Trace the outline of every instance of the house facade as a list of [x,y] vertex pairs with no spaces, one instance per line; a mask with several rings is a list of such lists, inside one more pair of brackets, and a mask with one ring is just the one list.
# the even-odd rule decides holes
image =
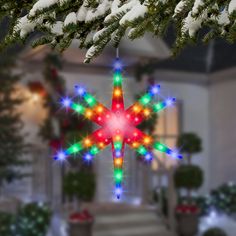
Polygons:
[[[120,48],[120,56],[126,66],[124,72],[125,81],[124,85],[125,97],[127,106],[133,102],[136,94],[143,91],[147,85],[146,77],[138,84],[135,79],[134,66],[143,61],[155,62],[156,66],[152,76],[156,82],[162,85],[164,96],[175,96],[178,100],[177,109],[165,114],[160,114],[155,132],[158,137],[174,148],[177,135],[183,132],[193,132],[199,135],[202,140],[203,151],[194,157],[194,162],[203,168],[205,176],[204,186],[199,192],[203,194],[208,193],[210,189],[216,187],[222,183],[230,181],[236,181],[235,167],[236,161],[236,147],[234,143],[236,139],[236,108],[235,104],[236,95],[235,91],[236,87],[236,69],[231,65],[213,70],[213,58],[214,47],[211,45],[204,49],[204,55],[197,55],[203,60],[199,64],[194,55],[182,55],[176,60],[169,59],[170,51],[168,44],[159,39],[155,40],[147,36],[146,38],[135,43],[123,43]],[[30,134],[26,137],[33,145],[34,151],[33,157],[35,161],[31,170],[33,174],[31,178],[6,186],[5,193],[17,195],[25,200],[29,199],[46,201],[51,200],[55,205],[60,204],[62,197],[61,187],[62,167],[53,163],[49,156],[48,146],[38,136],[38,129],[39,125],[47,114],[42,105],[42,101],[33,98],[29,93],[29,101],[23,106],[24,114],[25,130]],[[83,64],[84,52],[71,46],[63,55],[64,66],[61,74],[66,80],[66,85],[69,94],[73,92],[74,85],[80,83],[92,90],[101,101],[109,107],[111,104],[111,80],[112,76],[111,67],[115,57],[115,49],[108,48],[103,55],[87,66]],[[161,185],[168,186],[168,171],[178,163],[169,161],[164,157],[158,155],[158,161],[149,167],[145,167],[137,160],[133,151],[126,149],[125,178],[127,190],[123,201],[133,204],[150,201],[153,189]],[[112,190],[112,160],[109,148],[96,157],[95,168],[97,185],[96,202],[114,202]],[[24,74],[24,79],[22,83],[22,89],[26,89],[27,81],[37,80],[42,81],[43,58],[50,51],[46,46],[35,49],[25,49],[19,60],[19,68]],[[204,60],[204,70],[198,68]],[[194,64],[194,70],[190,67]]]

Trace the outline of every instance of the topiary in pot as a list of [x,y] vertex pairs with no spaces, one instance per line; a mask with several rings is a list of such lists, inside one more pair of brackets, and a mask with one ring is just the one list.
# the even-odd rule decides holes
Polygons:
[[187,164],[181,165],[177,168],[174,174],[174,180],[176,188],[181,189],[187,189],[187,203],[182,204],[177,206],[176,211],[178,223],[178,230],[180,235],[187,236],[191,236],[195,235],[198,231],[199,215],[199,210],[195,203],[194,205],[191,198],[191,190],[200,188],[203,182],[203,173],[201,169],[197,166],[191,164],[191,159],[193,154],[201,151],[202,149],[201,140],[196,134],[192,133],[186,133],[181,135],[180,135],[177,141],[177,145],[183,154],[185,154],[187,160]]
[[[70,172],[64,177],[64,181],[63,186],[65,194],[72,199],[72,198],[76,198],[79,202],[84,201],[91,201],[93,198],[95,194],[95,190],[96,186],[95,182],[95,178],[94,174],[90,171],[81,169],[79,172]],[[85,236],[91,236],[92,234],[92,230],[93,218],[87,210],[83,210],[85,211],[76,212],[70,215],[69,221],[70,225],[70,231],[69,235],[72,236],[82,235]]]
[[196,134],[192,133],[184,133],[178,137],[177,144],[177,148],[178,146],[181,150],[181,154],[182,153],[187,155],[188,162],[190,165],[191,161],[191,158],[192,154],[198,153],[202,151],[202,142],[200,138]]
[[92,201],[95,194],[95,190],[96,186],[94,173],[93,173],[89,171],[82,170],[78,172],[68,172],[64,178],[64,182],[63,185],[64,193],[70,198],[76,197],[79,201]]
[[176,170],[175,175],[175,179],[176,187],[179,188],[186,188],[188,192],[188,199],[190,203],[191,197],[191,190],[200,188],[203,182],[203,174],[200,168],[191,164],[191,159],[193,154],[202,151],[202,143],[200,137],[193,133],[184,133],[178,137],[177,144],[182,153],[186,154],[187,161],[188,161],[187,165],[181,166]]
[[227,234],[221,229],[217,227],[213,228],[211,228],[206,231],[203,235],[204,236],[227,236]]
[[203,176],[203,171],[198,166],[194,165],[181,165],[175,172],[174,177],[175,185],[178,189],[183,188],[191,190],[192,189],[197,189],[201,187],[202,186],[204,177]]

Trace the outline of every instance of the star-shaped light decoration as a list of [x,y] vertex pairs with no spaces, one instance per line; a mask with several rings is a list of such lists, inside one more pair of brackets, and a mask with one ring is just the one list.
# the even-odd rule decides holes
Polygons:
[[177,151],[172,150],[162,143],[154,141],[154,138],[144,133],[136,127],[144,120],[149,118],[152,112],[158,113],[175,102],[175,98],[169,98],[164,101],[156,103],[152,103],[152,100],[160,93],[160,85],[153,85],[141,98],[127,109],[125,110],[122,86],[121,62],[117,59],[114,67],[112,107],[109,109],[99,102],[96,99],[93,95],[89,93],[82,86],[75,86],[76,95],[82,98],[88,106],[86,107],[81,104],[73,102],[69,97],[62,99],[62,104],[65,108],[70,109],[84,116],[101,127],[90,135],[86,137],[81,141],[72,145],[66,150],[58,152],[54,158],[55,160],[64,161],[69,157],[77,154],[84,149],[88,150],[84,156],[85,161],[91,161],[95,155],[101,152],[104,148],[110,144],[112,145],[112,152],[114,167],[114,180],[115,186],[114,191],[117,198],[119,199],[123,191],[122,186],[123,177],[124,149],[126,144],[136,151],[139,154],[144,157],[147,162],[151,162],[153,158],[152,150],[154,149],[167,154],[174,158],[181,159],[182,157]]

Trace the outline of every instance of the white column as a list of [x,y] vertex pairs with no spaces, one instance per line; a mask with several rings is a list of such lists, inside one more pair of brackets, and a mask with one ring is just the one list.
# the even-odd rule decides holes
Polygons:
[[174,170],[175,169],[171,168],[170,169],[168,172],[168,223],[170,228],[172,232],[175,232],[176,230],[176,225],[175,212],[175,208],[177,204],[177,195],[175,190],[173,174],[174,174]]

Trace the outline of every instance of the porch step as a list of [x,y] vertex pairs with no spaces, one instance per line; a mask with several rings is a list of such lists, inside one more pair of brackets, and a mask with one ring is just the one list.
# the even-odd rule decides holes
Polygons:
[[101,212],[96,215],[94,229],[94,236],[173,236],[166,228],[161,218],[157,214],[154,210],[146,209],[134,209],[133,208],[120,211],[118,208],[117,213],[113,208],[110,213],[108,210],[104,213]]
[[138,226],[140,227],[131,228],[113,229],[94,233],[94,236],[173,236],[169,233],[165,231],[167,230],[162,229],[159,229],[159,227],[142,226]]

